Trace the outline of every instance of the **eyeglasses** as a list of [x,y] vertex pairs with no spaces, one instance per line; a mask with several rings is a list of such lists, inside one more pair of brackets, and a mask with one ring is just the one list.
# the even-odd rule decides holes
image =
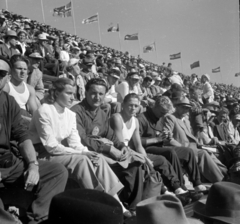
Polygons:
[[9,73],[9,72],[2,70],[0,70],[0,77],[1,79],[8,75]]

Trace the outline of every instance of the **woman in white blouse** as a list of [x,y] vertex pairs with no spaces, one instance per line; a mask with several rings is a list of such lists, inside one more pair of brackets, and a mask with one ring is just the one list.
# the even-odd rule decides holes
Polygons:
[[[75,88],[72,80],[65,78],[61,78],[53,83],[53,87],[50,93],[53,101],[52,104],[44,104],[34,113],[29,132],[35,148],[38,153],[39,159],[43,159],[64,164],[68,170],[71,178],[75,179],[81,187],[89,189],[94,189],[106,192],[116,198],[121,203],[124,213],[128,212],[119,200],[117,192],[123,188],[123,186],[102,156],[95,152],[89,151],[87,147],[83,146],[77,130],[75,113],[67,108],[71,105],[74,98]],[[66,140],[66,146],[62,144],[62,140]]]

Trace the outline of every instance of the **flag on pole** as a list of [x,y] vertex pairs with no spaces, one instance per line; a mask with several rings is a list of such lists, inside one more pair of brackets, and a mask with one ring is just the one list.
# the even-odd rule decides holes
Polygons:
[[137,33],[130,35],[126,35],[124,39],[125,40],[138,40],[138,33]]
[[181,58],[181,52],[179,53],[170,55],[170,60],[173,60]]
[[97,14],[95,15],[94,15],[88,18],[82,20],[82,24],[88,24],[96,22],[98,22],[98,14]]
[[216,67],[218,68],[212,69],[212,73],[216,73],[220,72],[220,67]]
[[238,73],[236,73],[235,76],[236,77],[240,76],[240,72]]
[[53,9],[53,16],[65,17],[69,17],[72,16],[72,11],[71,13],[72,8],[71,6],[71,2],[69,2],[69,3],[63,6],[56,8]]
[[107,31],[110,32],[119,32],[119,24],[116,25],[118,26],[113,26],[109,27]]
[[155,50],[155,43],[153,43],[144,47],[143,48],[143,53],[147,53],[151,52]]
[[200,63],[201,62],[197,61],[192,64],[190,66],[191,69],[198,67],[200,67]]

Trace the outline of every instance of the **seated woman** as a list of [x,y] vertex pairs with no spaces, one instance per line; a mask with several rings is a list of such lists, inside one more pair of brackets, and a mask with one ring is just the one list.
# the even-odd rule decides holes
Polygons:
[[[89,189],[94,189],[108,193],[118,200],[121,205],[125,214],[129,213],[122,204],[119,199],[117,194],[123,187],[123,186],[104,159],[97,152],[88,151],[88,148],[81,144],[81,140],[78,134],[76,122],[76,114],[67,108],[71,105],[74,98],[75,87],[72,80],[65,78],[60,78],[53,83],[53,87],[51,91],[52,100],[52,104],[44,104],[34,113],[32,121],[30,125],[29,133],[36,150],[39,158],[64,164],[68,170],[71,178],[74,178],[80,186]],[[63,145],[62,142],[65,138],[68,146]]]
[[[180,187],[180,183],[174,170],[169,162],[163,156],[159,155],[146,154],[145,150],[143,147],[140,139],[138,119],[134,116],[137,110],[140,103],[138,96],[134,93],[129,93],[124,99],[122,105],[122,111],[113,115],[110,120],[110,124],[116,135],[119,141],[124,142],[127,147],[131,139],[137,152],[142,154],[146,156],[153,161],[153,165],[156,170],[160,171],[161,175],[162,175],[165,182],[171,182],[167,184],[173,189],[176,194],[183,194],[187,192]],[[174,178],[179,181],[173,181]],[[168,193],[168,191],[164,193]]]
[[10,95],[13,96],[20,107],[21,108],[22,116],[27,122],[30,122],[32,113],[37,110],[36,96],[35,91],[33,87],[25,83],[25,82],[27,75],[29,62],[28,61],[24,56],[20,55],[13,55],[10,60],[11,65],[12,63],[11,76],[11,80],[5,85],[4,90],[6,92]]

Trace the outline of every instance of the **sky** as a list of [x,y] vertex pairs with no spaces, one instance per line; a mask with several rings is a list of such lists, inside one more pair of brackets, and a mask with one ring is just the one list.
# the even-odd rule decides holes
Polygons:
[[[115,49],[120,50],[119,37],[118,33],[107,33],[110,24],[119,24],[120,32],[121,51],[126,51],[135,56],[139,55],[141,50],[141,57],[146,60],[159,64],[171,62],[173,69],[188,75],[195,73],[199,75],[206,73],[210,75],[212,81],[240,86],[240,77],[236,78],[235,73],[240,72],[239,47],[239,0],[72,0],[74,8],[75,22],[78,36],[88,39],[99,44],[99,33],[98,26],[99,24],[102,44]],[[0,0],[0,8],[6,8],[6,3],[9,11],[43,22],[43,17],[41,7],[41,0]],[[42,0],[43,4],[45,19],[45,23],[70,33],[74,33],[73,17],[63,18],[52,16],[54,8],[67,4],[71,0]],[[82,24],[82,20],[96,14],[99,14],[99,23],[94,23],[86,25]],[[157,50],[149,53],[143,53],[142,47],[151,44],[155,41]],[[139,41],[124,41],[124,35],[139,33]],[[173,54],[181,52],[181,59],[169,61],[169,55]],[[200,68],[190,69],[190,64],[196,61],[200,61]],[[212,73],[212,69],[221,66],[221,73]]]

